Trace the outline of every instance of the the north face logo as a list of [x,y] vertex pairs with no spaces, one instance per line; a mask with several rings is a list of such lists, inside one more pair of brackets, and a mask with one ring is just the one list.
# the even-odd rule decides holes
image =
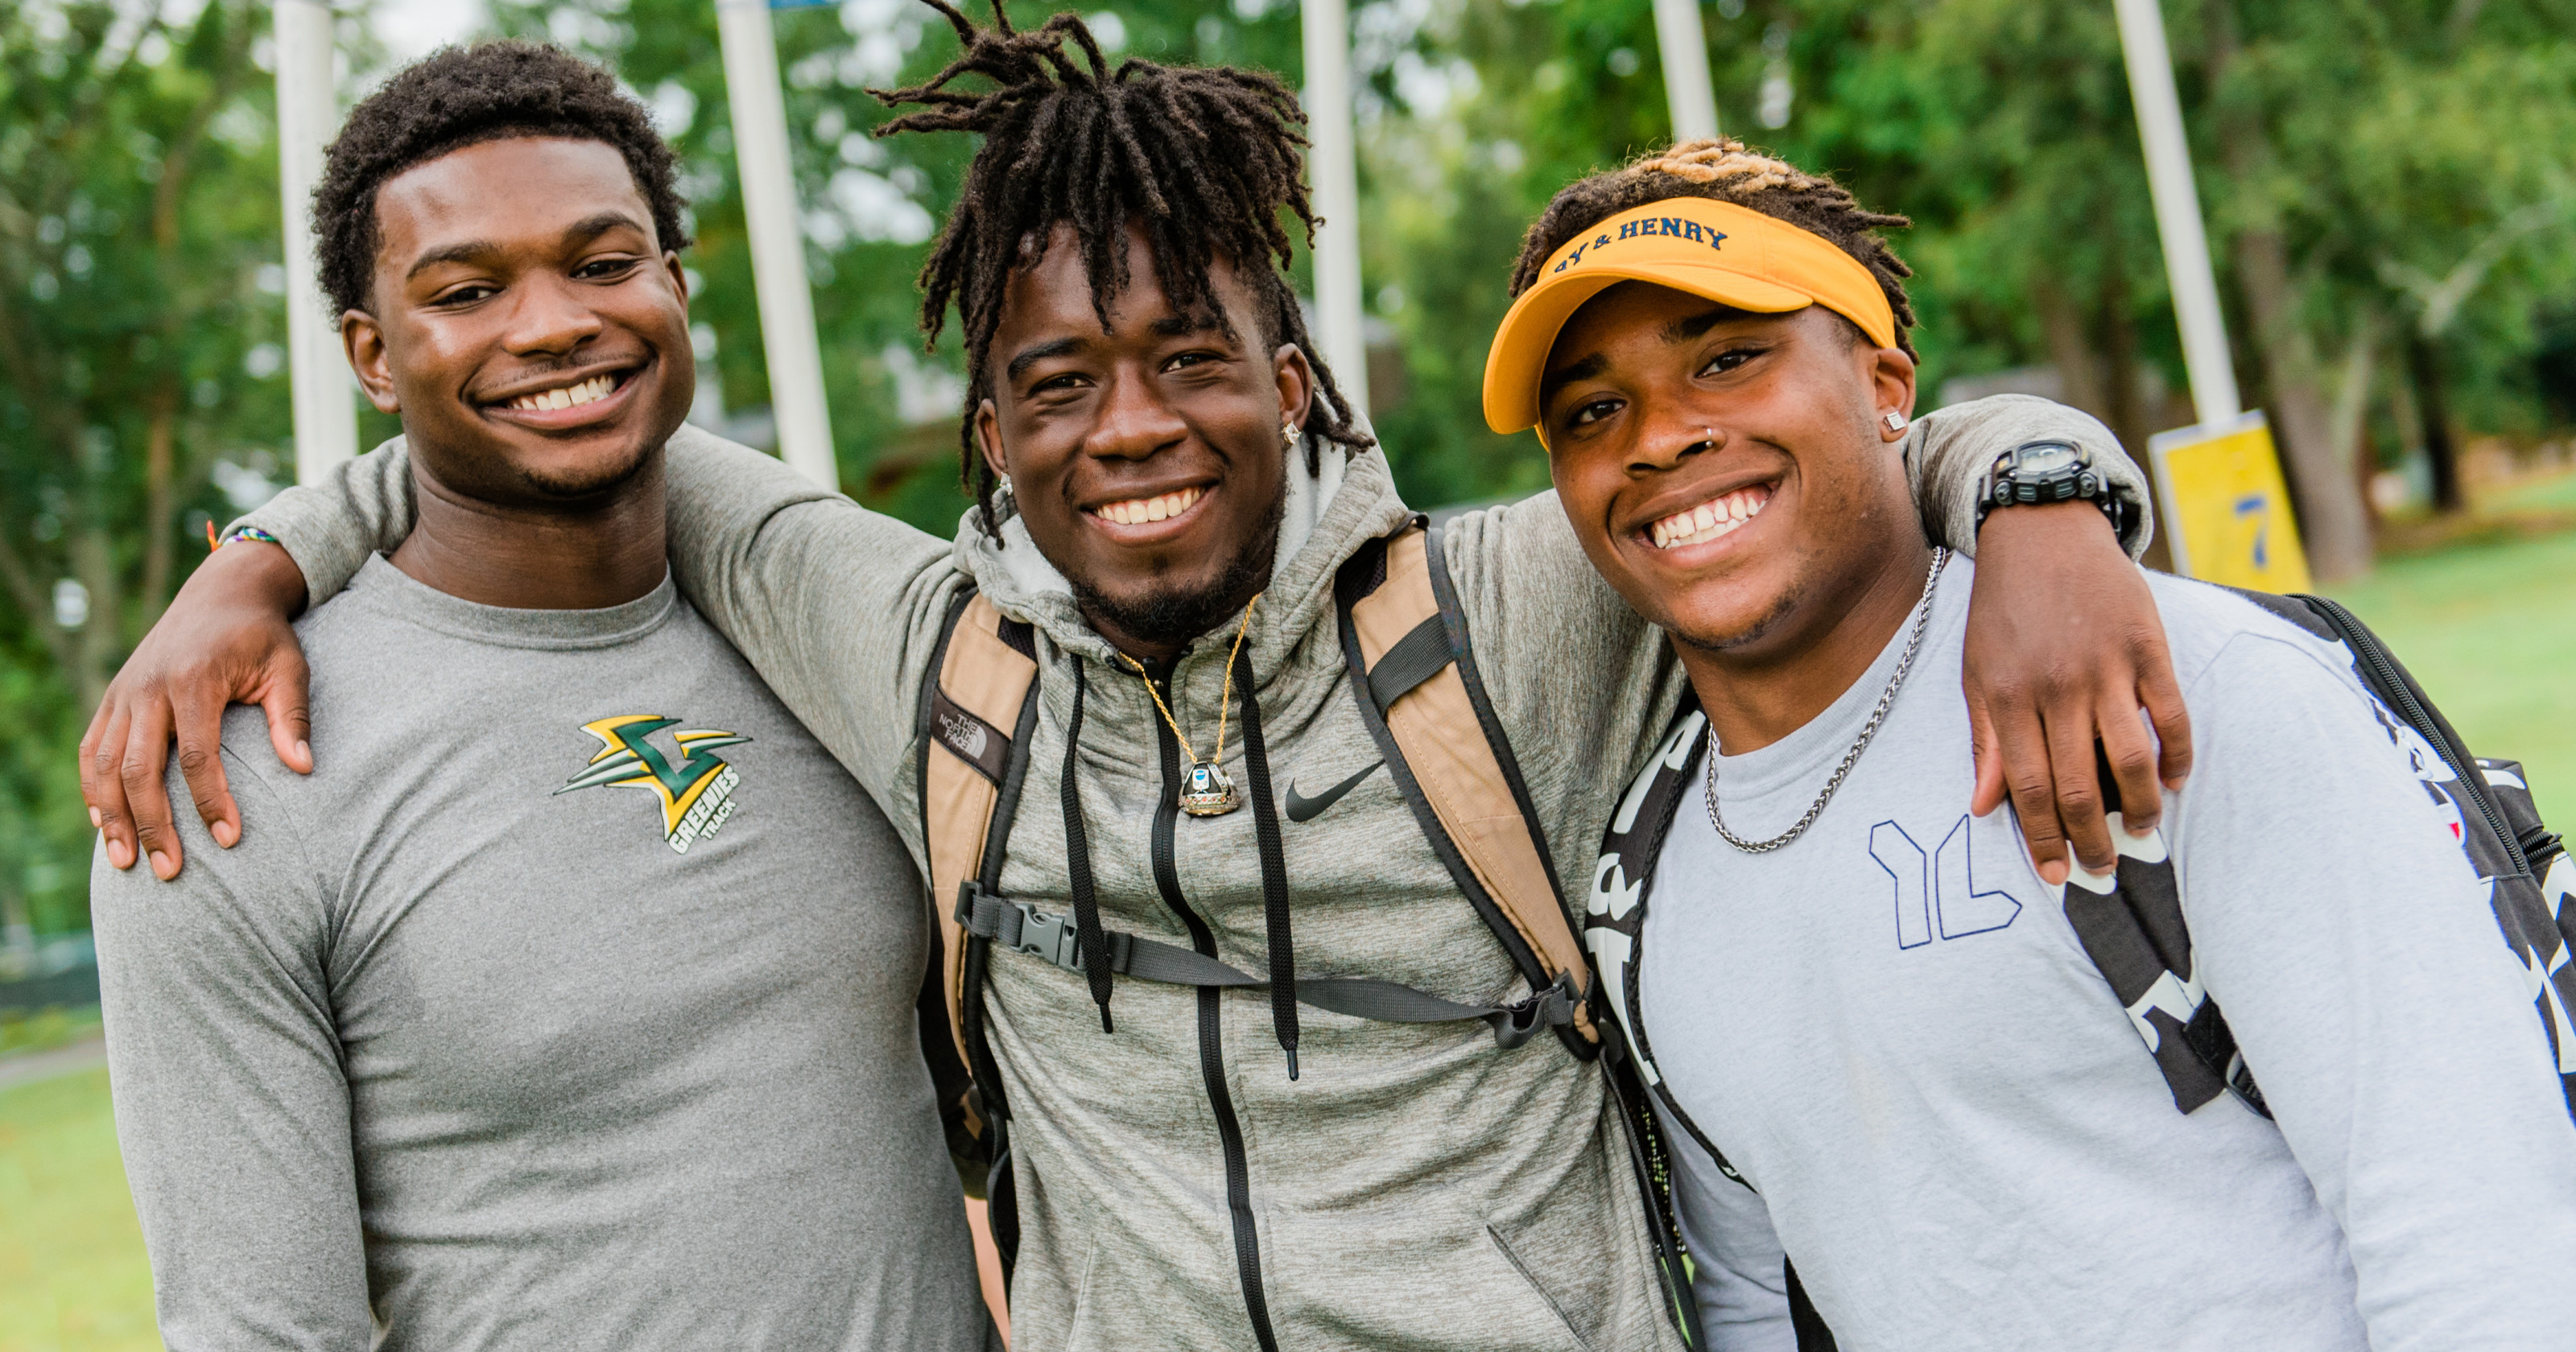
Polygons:
[[988,734],[982,722],[942,712],[939,716],[942,735],[951,745],[970,761],[981,761],[988,745]]

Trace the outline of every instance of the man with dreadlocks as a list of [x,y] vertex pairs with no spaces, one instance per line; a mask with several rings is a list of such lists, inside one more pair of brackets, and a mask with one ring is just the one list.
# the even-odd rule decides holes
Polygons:
[[[1311,229],[1294,96],[1267,74],[1107,61],[1077,18],[981,29],[938,0],[966,50],[930,83],[884,96],[919,108],[884,131],[965,130],[984,139],[924,276],[926,330],[959,311],[971,377],[961,446],[977,502],[951,545],[799,481],[771,459],[683,428],[667,446],[671,557],[681,587],[882,804],[922,863],[935,869],[964,794],[996,806],[966,901],[1010,916],[1019,939],[967,947],[964,1030],[988,1131],[1009,1147],[992,1181],[1020,1349],[1676,1347],[1677,1293],[1662,1290],[1643,1189],[1597,1055],[1571,1031],[1566,981],[1539,991],[1438,845],[1346,664],[1344,613],[1413,519],[1373,444],[1308,343],[1285,272],[1294,242],[1281,213]],[[1591,571],[1552,497],[1460,519],[1437,538],[1433,575],[1474,644],[1492,734],[1516,749],[1519,811],[1486,826],[1531,832],[1548,879],[1590,877],[1590,840],[1683,689],[1664,642]],[[280,599],[219,554],[120,677],[116,716],[179,732],[183,759],[212,732],[171,712],[292,671],[288,642],[226,617],[328,596],[411,521],[399,442],[248,517],[293,555],[296,595]],[[2049,688],[2042,672],[2076,672],[2030,716],[2065,736],[2056,782],[2089,789],[2096,715],[2163,674],[2153,616],[2109,528],[2038,509],[1995,519],[2022,561],[1993,566],[1987,691]],[[2025,400],[1944,412],[1906,438],[1936,537],[1967,548],[1974,488],[1997,455],[2037,436],[2081,444],[2134,501],[2140,480],[2097,423]],[[2078,611],[2103,628],[2010,625],[2041,609]],[[977,713],[999,682],[1023,712],[998,722]],[[1448,1021],[1388,1021],[1427,1002]],[[230,810],[211,774],[199,810]],[[156,775],[161,745],[127,750]]]

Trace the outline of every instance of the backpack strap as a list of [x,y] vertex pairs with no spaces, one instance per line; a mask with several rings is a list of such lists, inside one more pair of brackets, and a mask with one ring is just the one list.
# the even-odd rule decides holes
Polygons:
[[[2465,742],[2382,640],[2348,609],[2327,597],[2303,594],[2277,599],[2309,613],[2309,627],[2351,652],[2355,673],[2380,702],[2424,739],[2447,768],[2476,817],[2464,812],[2463,844],[2482,878],[2535,877],[2531,859]],[[2258,602],[2280,614],[2285,606]],[[2469,838],[2482,825],[2478,840]]]
[[2464,740],[2385,643],[2341,603],[2315,595],[2278,596],[2230,588],[2240,597],[2348,650],[2356,676],[2379,702],[2382,720],[2416,763],[2426,792],[2459,820],[2460,843],[2476,874],[2491,885],[2491,909],[2513,957],[2524,969],[2550,1042],[2571,1114],[2576,1115],[2576,968],[2568,956],[2576,947],[2576,865],[2543,821],[2517,762],[2474,757]]
[[[2224,588],[2247,602],[2347,652],[2358,680],[2375,701],[2383,726],[2416,763],[2425,791],[2459,820],[2460,845],[2479,877],[2491,885],[2491,910],[2515,958],[2531,973],[2536,1005],[2549,1036],[2571,1113],[2576,1113],[2576,1031],[2566,1012],[2576,1001],[2576,974],[2565,958],[2576,938],[2576,868],[2568,867],[2560,842],[2542,823],[2514,763],[2478,759],[2387,646],[2352,612],[2328,598]],[[2180,1112],[2190,1113],[2225,1089],[2267,1118],[2270,1112],[2219,1007],[2199,983],[2175,873],[2161,831],[2143,849],[2125,845],[2112,875],[2071,874],[2064,898],[2067,917],[2157,1061]],[[2116,784],[2106,763],[2099,770],[2110,810],[2118,811]]]
[[924,839],[939,930],[938,963],[951,1049],[981,1088],[957,1104],[972,1135],[983,1136],[980,1108],[998,1109],[1000,1091],[980,1043],[979,1001],[968,998],[983,956],[955,919],[949,900],[979,882],[997,889],[1011,820],[1016,813],[1038,707],[1035,697],[1039,672],[1030,625],[1005,619],[989,601],[970,589],[953,602],[921,697],[919,770]]
[[1657,862],[1674,819],[1697,779],[1697,768],[1706,752],[1706,718],[1693,695],[1686,693],[1661,743],[1623,798],[1605,833],[1586,907],[1584,942],[1597,968],[1603,997],[1635,1075],[1665,1113],[1712,1160],[1725,1177],[1743,1186],[1751,1186],[1675,1099],[1654,1060],[1638,1004],[1637,970],[1642,951],[1647,905]]
[[[1035,956],[1074,974],[1087,971],[1074,919],[1001,894],[999,883],[1006,834],[1026,774],[1027,744],[1034,725],[1037,670],[1027,627],[1004,619],[985,601],[969,594],[955,605],[922,707],[924,748],[922,797],[934,895],[954,903],[940,918],[947,1006],[955,1053],[981,1090],[967,1106],[969,1132],[982,1140],[985,1126],[971,1117],[977,1102],[1003,1119],[997,1076],[981,1043],[980,977],[994,948]],[[1584,1017],[1580,966],[1534,982],[1531,996],[1505,1006],[1465,1005],[1389,981],[1352,977],[1300,977],[1295,994],[1300,1003],[1353,1017],[1396,1023],[1485,1021],[1502,1049],[1516,1049],[1544,1027],[1563,1033]],[[1103,950],[1111,972],[1134,979],[1200,987],[1267,989],[1270,981],[1191,949],[1120,931],[1106,931]]]
[[[2231,1093],[2260,1117],[2272,1115],[2217,1003],[2208,996],[2199,974],[2167,839],[2161,826],[2140,839],[2126,839],[2125,828],[2114,833],[2120,852],[2111,872],[2097,875],[2074,866],[2063,889],[2062,906],[2068,922],[2157,1065],[2178,1111],[2189,1115],[2222,1093]],[[2097,775],[2107,813],[2121,812],[2116,780],[2097,747]]]
[[1602,1065],[1611,1106],[1648,1214],[1650,1237],[1670,1320],[1687,1348],[1708,1345],[1691,1286],[1690,1262],[1672,1205],[1669,1162],[1662,1133],[1620,1042],[1601,1036],[1599,992],[1539,818],[1478,669],[1467,625],[1447,568],[1441,531],[1418,514],[1396,533],[1361,549],[1341,568],[1335,585],[1345,657],[1358,709],[1425,838],[1536,992],[1573,994],[1574,1018],[1556,1029],[1570,1052]]
[[[1678,1126],[1726,1178],[1750,1190],[1751,1186],[1673,1096],[1656,1063],[1638,1008],[1637,964],[1641,955],[1646,908],[1658,859],[1674,819],[1693,785],[1706,745],[1706,719],[1692,694],[1686,692],[1661,742],[1622,799],[1605,833],[1585,909],[1583,939],[1598,973],[1600,1004],[1612,1034],[1606,1043],[1611,1082],[1636,1125],[1630,1134],[1652,1158],[1643,1176],[1647,1197],[1659,1216],[1658,1247],[1670,1251],[1669,1265],[1684,1275],[1677,1283],[1682,1304],[1696,1317],[1685,1244],[1678,1228],[1663,1120]],[[1798,1352],[1833,1352],[1834,1342],[1809,1307],[1796,1326]],[[1791,1267],[1787,1270],[1793,1313],[1805,1299]]]
[[1791,1323],[1798,1352],[1838,1352],[1838,1344],[1829,1327],[1815,1308],[1792,1263],[1784,1259],[1783,1276]]
[[1434,851],[1535,990],[1566,989],[1575,997],[1572,1020],[1557,1030],[1570,1049],[1586,1060],[1597,1053],[1600,1036],[1588,1008],[1592,980],[1535,809],[1476,667],[1467,629],[1445,566],[1440,533],[1418,515],[1392,536],[1365,547],[1344,564],[1335,584],[1345,658],[1362,717]]

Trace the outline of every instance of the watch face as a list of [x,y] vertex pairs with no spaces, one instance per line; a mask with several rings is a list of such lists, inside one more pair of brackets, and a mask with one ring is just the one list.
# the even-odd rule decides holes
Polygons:
[[2056,473],[2076,464],[2079,459],[2078,452],[2072,448],[2056,444],[2042,444],[2020,449],[2016,454],[2014,469],[2017,474],[2040,476]]

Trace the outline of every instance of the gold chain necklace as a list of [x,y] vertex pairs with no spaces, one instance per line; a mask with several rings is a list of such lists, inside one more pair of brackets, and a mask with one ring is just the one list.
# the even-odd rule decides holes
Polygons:
[[1202,762],[1140,661],[1122,652],[1118,655],[1143,679],[1156,708],[1190,760],[1178,805],[1192,816],[1219,816],[1235,811],[1241,806],[1241,796],[1220,763],[1224,749],[1234,667],[1260,595],[1256,594],[1247,604],[1227,661],[1214,758]]

